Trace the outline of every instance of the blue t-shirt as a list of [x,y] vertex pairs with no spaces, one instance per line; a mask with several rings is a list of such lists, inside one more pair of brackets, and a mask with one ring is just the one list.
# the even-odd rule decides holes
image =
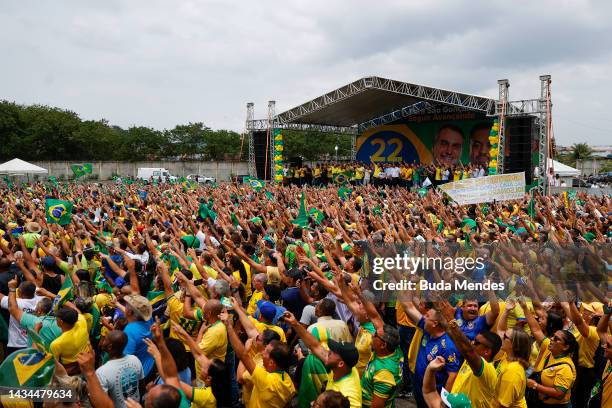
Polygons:
[[438,392],[443,388],[447,381],[449,372],[458,372],[462,362],[459,352],[449,335],[445,333],[441,336],[437,338],[432,338],[424,329],[425,319],[422,317],[418,323],[418,328],[423,331],[423,336],[419,348],[415,368],[415,384],[414,391],[422,396],[422,388],[425,371],[429,363],[438,356],[443,356],[446,362],[445,369],[435,373],[436,380],[436,384]]
[[486,316],[479,316],[475,319],[470,321],[463,320],[462,309],[457,306],[455,314],[455,319],[462,331],[470,340],[474,340],[478,334],[484,331],[489,330],[491,326],[487,325]]
[[283,306],[295,316],[301,316],[303,310],[306,305],[306,303],[301,296],[299,288],[295,287],[289,287],[281,292],[281,297]]
[[128,339],[127,345],[124,350],[124,354],[135,355],[140,361],[143,367],[145,377],[149,374],[155,363],[153,358],[147,350],[147,346],[142,339],[147,338],[152,338],[150,330],[152,322],[137,321],[126,324],[124,331]]

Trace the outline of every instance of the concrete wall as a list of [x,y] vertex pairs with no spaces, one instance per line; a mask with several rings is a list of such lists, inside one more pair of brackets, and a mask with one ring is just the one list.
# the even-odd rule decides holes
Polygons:
[[[160,167],[165,168],[173,175],[181,177],[193,174],[216,177],[218,181],[225,181],[230,179],[230,175],[243,175],[248,174],[248,162],[223,162],[201,161],[177,161],[125,162],[109,161],[107,162],[91,162],[93,165],[93,174],[89,175],[87,179],[98,180],[107,180],[111,179],[115,176],[129,176],[136,177],[137,169],[143,167]],[[48,176],[53,176],[59,179],[73,179],[73,173],[70,166],[75,162],[49,161],[33,161],[32,163],[49,170]]]
[[580,159],[576,161],[576,168],[581,171],[581,175],[583,176],[598,175],[601,171],[602,166],[606,163],[607,160],[612,160],[612,159],[600,158],[593,158],[591,159]]

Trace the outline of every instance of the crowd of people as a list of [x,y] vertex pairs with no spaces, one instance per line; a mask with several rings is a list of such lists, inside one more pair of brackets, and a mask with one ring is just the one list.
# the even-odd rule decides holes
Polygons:
[[[418,407],[612,407],[612,306],[610,295],[612,291],[612,198],[605,196],[546,196],[460,207],[431,187],[426,194],[394,185],[421,186],[427,176],[433,183],[480,176],[483,169],[405,165],[368,166],[359,163],[293,171],[284,185],[267,185],[257,190],[246,184],[223,183],[186,189],[180,185],[69,183],[53,186],[36,183],[3,187],[0,226],[0,303],[7,327],[3,341],[3,365],[19,352],[41,344],[56,361],[51,386],[76,389],[78,396],[74,406],[113,407],[324,407],[329,408],[394,407],[399,399],[413,400]],[[392,257],[401,250],[415,255],[468,254],[481,257],[485,262],[460,273],[437,266],[417,268],[409,272],[388,267],[382,275],[388,283],[423,280],[433,283],[460,278],[474,284],[492,280],[505,283],[505,291],[465,292],[438,290],[398,290],[382,300],[372,288],[374,257]],[[73,205],[70,221],[59,225],[45,213],[45,199],[69,200]],[[332,181],[340,173],[346,173],[352,188],[344,195]],[[4,406],[33,406],[26,401],[10,401],[3,395]],[[390,183],[366,183],[368,175]],[[44,406],[72,406],[68,403],[46,402]]]
[[354,185],[366,185],[370,184],[409,187],[420,187],[424,185],[440,185],[449,182],[472,178],[484,177],[488,173],[485,165],[472,164],[464,165],[459,162],[455,164],[424,164],[400,162],[394,163],[381,163],[377,164],[357,162],[351,163],[328,162],[315,164],[314,166],[304,165],[285,166],[283,170],[283,180],[284,184],[324,186],[330,183],[348,183]]

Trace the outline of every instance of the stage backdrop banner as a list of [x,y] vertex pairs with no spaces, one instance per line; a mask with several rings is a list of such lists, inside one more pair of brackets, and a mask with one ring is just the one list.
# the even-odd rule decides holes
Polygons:
[[490,147],[489,136],[491,127],[493,123],[492,119],[476,112],[464,112],[452,107],[436,107],[434,111],[415,115],[401,119],[391,124],[370,128],[358,137],[356,141],[356,160],[361,162],[388,163],[396,163],[400,162],[420,164],[440,163],[446,167],[451,167],[461,164],[475,164],[484,167],[488,166]]
[[464,205],[496,201],[504,201],[524,198],[525,190],[525,176],[524,172],[516,173],[496,175],[477,178],[472,178],[449,183],[439,186],[441,190],[446,193],[455,201],[460,205]]

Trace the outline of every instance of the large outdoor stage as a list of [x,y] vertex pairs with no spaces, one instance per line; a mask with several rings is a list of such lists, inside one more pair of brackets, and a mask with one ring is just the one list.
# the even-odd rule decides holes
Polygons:
[[[550,75],[541,75],[539,95],[537,99],[509,101],[509,80],[498,80],[499,94],[496,99],[376,77],[367,77],[357,80],[284,112],[276,114],[274,101],[268,102],[268,118],[254,120],[254,103],[247,104],[246,128],[249,135],[249,173],[261,179],[271,179],[278,169],[278,152],[274,150],[274,140],[284,129],[311,130],[344,135],[352,138],[351,158],[363,162],[440,163],[451,166],[461,163],[486,166],[490,159],[489,135],[494,122],[499,128],[499,143],[495,151],[498,174],[525,171],[526,184],[531,184],[535,167],[543,175],[548,174],[545,165],[551,155],[551,118]],[[546,189],[545,176],[535,180],[542,190]]]

